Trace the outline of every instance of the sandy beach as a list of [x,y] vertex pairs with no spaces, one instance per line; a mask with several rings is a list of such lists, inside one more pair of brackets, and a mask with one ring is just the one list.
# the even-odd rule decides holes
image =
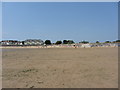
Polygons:
[[110,47],[106,48],[7,48],[2,49],[2,77],[2,84],[3,88],[117,88],[118,86],[118,48],[116,47]]

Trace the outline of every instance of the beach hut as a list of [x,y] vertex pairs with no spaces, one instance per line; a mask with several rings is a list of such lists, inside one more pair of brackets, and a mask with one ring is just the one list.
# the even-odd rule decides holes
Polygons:
[[84,48],[90,48],[92,46],[89,44],[82,44],[81,47]]

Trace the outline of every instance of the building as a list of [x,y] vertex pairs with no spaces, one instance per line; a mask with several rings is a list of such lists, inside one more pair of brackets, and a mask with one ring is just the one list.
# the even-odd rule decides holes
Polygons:
[[92,46],[89,44],[82,44],[81,47],[84,48],[90,48]]
[[4,40],[0,42],[0,45],[5,46],[15,46],[22,45],[22,42],[21,41],[13,40]]
[[45,43],[40,39],[28,39],[24,41],[24,45],[27,46],[36,46],[43,45]]

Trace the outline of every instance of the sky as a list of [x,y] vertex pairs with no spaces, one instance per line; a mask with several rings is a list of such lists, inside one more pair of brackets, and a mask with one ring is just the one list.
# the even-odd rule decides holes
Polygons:
[[0,41],[2,38],[2,2],[0,2]]
[[56,42],[58,40],[74,40],[76,43],[85,40],[90,42],[94,42],[98,41],[103,42],[107,40],[113,41],[118,39],[118,6],[117,2],[3,2],[2,5],[2,40],[17,40],[34,39],[51,40],[52,42]]

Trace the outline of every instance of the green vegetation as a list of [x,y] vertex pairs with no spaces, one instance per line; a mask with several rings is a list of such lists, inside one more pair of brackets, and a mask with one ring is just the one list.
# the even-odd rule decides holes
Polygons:
[[33,71],[38,72],[38,70],[34,69],[29,69],[21,71],[25,73],[28,72],[32,72]]
[[72,40],[63,40],[63,44],[71,44],[76,43]]
[[101,43],[98,41],[96,41],[96,43]]
[[120,42],[120,40],[116,40],[115,42]]
[[105,43],[112,43],[109,41],[105,41]]
[[62,41],[56,41],[55,45],[56,44],[62,44]]
[[45,43],[47,45],[51,45],[51,41],[50,40],[46,40]]

